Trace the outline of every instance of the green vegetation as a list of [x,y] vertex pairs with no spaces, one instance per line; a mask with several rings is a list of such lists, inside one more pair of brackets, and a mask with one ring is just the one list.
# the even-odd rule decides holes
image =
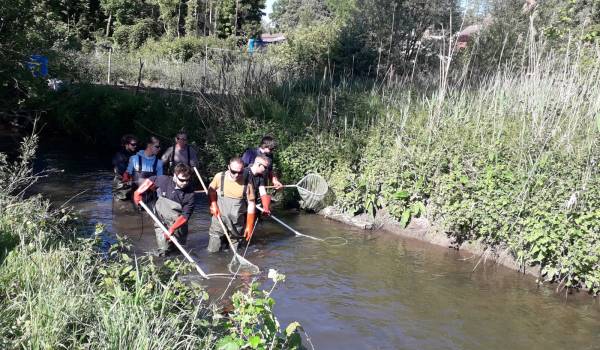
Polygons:
[[[267,94],[230,96],[206,95],[179,103],[176,96],[160,100],[152,93],[135,95],[127,91],[99,90],[116,97],[108,105],[117,110],[135,110],[137,104],[145,106],[145,113],[129,114],[134,131],[147,135],[149,127],[168,136],[185,127],[200,149],[207,177],[221,169],[227,158],[255,145],[263,134],[273,134],[281,143],[276,160],[286,182],[294,182],[312,170],[327,176],[332,189],[332,204],[350,214],[388,214],[404,226],[414,217],[425,216],[458,243],[478,241],[486,247],[488,255],[499,249],[509,249],[522,266],[540,265],[545,280],[576,288],[585,287],[595,294],[600,292],[600,242],[597,235],[600,198],[598,190],[597,140],[599,135],[597,93],[598,69],[589,67],[581,61],[572,61],[561,71],[556,70],[557,64],[565,62],[559,59],[531,67],[519,74],[501,72],[472,86],[420,95],[418,90],[387,84],[376,90],[367,83],[350,85],[336,84],[329,80],[274,86]],[[67,94],[70,103],[58,115],[67,116],[83,125],[101,118],[75,109],[82,102]],[[119,134],[119,119],[117,115],[102,117],[104,128],[72,129],[80,133]]]
[[[0,117],[39,113],[48,131],[59,132],[92,147],[115,145],[121,134],[133,132],[142,138],[155,133],[167,141],[183,126],[199,150],[205,177],[221,171],[227,159],[255,145],[263,134],[272,134],[280,142],[275,161],[286,183],[293,183],[310,171],[325,175],[332,189],[327,203],[348,214],[366,214],[378,219],[392,218],[404,227],[415,217],[424,217],[457,243],[478,242],[486,248],[482,258],[507,249],[523,269],[533,265],[541,267],[540,281],[553,282],[559,288],[586,288],[594,295],[600,294],[600,198],[598,140],[600,135],[599,68],[596,48],[600,21],[598,1],[482,1],[461,10],[459,1],[373,0],[277,0],[274,11],[275,30],[285,31],[286,42],[249,56],[245,42],[261,33],[259,12],[265,5],[263,0],[159,0],[43,1],[15,0],[0,6]],[[106,252],[100,249],[101,226],[93,237],[83,237],[72,212],[54,207],[40,196],[24,198],[22,192],[34,178],[30,166],[36,143],[36,136],[23,142],[20,159],[13,163],[0,153],[0,348],[17,348],[300,348],[299,323],[281,329],[273,314],[271,291],[262,291],[254,284],[230,297],[234,309],[223,314],[199,285],[182,283],[178,277],[189,272],[191,266],[175,260],[158,267],[150,258],[132,258],[123,240]],[[50,56],[50,76],[75,81],[59,91],[47,91],[45,79],[33,78],[24,65],[33,52]],[[459,50],[456,32],[472,24],[478,27]],[[284,277],[272,271],[273,288]],[[284,203],[296,203],[290,190]]]
[[21,190],[36,178],[29,167],[35,151],[37,136],[25,140],[22,145],[20,158],[14,163],[8,162],[4,154],[0,154],[0,300],[0,346],[4,349],[33,348],[43,349],[70,348],[118,349],[123,348],[149,349],[202,348],[239,349],[296,348],[300,347],[299,324],[293,323],[282,331],[272,312],[273,300],[270,295],[275,285],[284,278],[275,272],[269,273],[274,283],[270,291],[260,291],[254,283],[245,291],[238,291],[233,296],[233,310],[225,314],[208,300],[208,295],[199,285],[182,283],[178,277],[191,271],[190,265],[171,259],[161,266],[155,265],[150,257],[134,258],[127,253],[128,249],[125,241],[115,245],[107,252],[100,250],[102,226],[97,227],[96,234],[88,238],[82,236],[76,224],[79,220],[66,209],[54,208],[40,196],[23,198]]

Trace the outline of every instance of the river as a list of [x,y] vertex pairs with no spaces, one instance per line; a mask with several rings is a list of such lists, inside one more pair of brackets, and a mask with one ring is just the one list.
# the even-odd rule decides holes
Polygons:
[[[316,349],[512,349],[600,349],[600,307],[598,301],[585,293],[557,294],[552,285],[537,287],[534,278],[491,264],[482,264],[472,273],[477,258],[469,254],[401,237],[382,231],[363,231],[313,215],[275,210],[276,215],[301,232],[329,240],[321,242],[295,236],[267,219],[258,228],[246,257],[264,272],[259,278],[267,288],[271,282],[263,275],[272,267],[288,277],[274,292],[276,314],[283,325],[298,320],[306,331],[305,343],[308,348],[311,342]],[[38,166],[63,169],[64,173],[41,180],[33,189],[45,194],[58,205],[68,200],[92,226],[96,223],[102,223],[111,237],[118,233],[129,237],[137,254],[154,249],[155,245],[150,218],[143,219],[139,214],[113,212],[111,190],[112,173],[108,170],[110,160],[73,152],[45,151]],[[210,257],[206,252],[209,216],[205,198],[202,194],[191,222],[190,237],[187,246],[203,268],[210,273],[227,272],[226,266],[231,257],[227,251]],[[204,282],[212,297],[221,293],[227,280],[217,279]]]

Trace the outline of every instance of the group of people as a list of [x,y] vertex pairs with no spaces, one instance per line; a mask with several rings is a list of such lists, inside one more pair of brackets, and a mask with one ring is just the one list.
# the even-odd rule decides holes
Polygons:
[[[132,200],[138,207],[142,201],[152,203],[154,214],[168,229],[168,235],[158,223],[154,224],[159,256],[176,251],[169,239],[173,234],[181,244],[185,244],[188,234],[188,223],[194,210],[196,183],[194,175],[198,173],[198,153],[187,143],[188,139],[186,132],[179,132],[175,137],[175,144],[169,148],[159,157],[161,147],[160,140],[153,136],[141,144],[142,148],[136,153],[139,143],[134,135],[124,135],[121,141],[122,147],[113,158],[115,177],[113,191],[116,200]],[[211,220],[207,250],[212,254],[226,247],[225,233],[223,229],[223,223],[233,243],[234,250],[242,239],[249,241],[252,236],[257,218],[257,210],[266,215],[270,215],[271,198],[267,192],[267,184],[272,183],[275,190],[283,187],[273,169],[273,153],[276,147],[276,141],[271,136],[264,136],[257,148],[247,148],[241,157],[236,156],[230,159],[226,169],[215,174],[207,189]]]

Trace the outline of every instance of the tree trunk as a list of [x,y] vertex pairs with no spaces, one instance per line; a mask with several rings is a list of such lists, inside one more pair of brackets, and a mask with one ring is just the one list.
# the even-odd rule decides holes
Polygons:
[[181,0],[180,0],[178,6],[178,12],[177,25],[176,32],[177,30],[177,35],[178,39],[180,37],[181,17]]
[[210,6],[209,2],[205,0],[204,2],[205,4],[204,12],[203,31],[203,35],[206,36],[208,35],[207,30],[207,23],[208,17],[207,19],[207,14],[209,14],[209,6]]
[[234,30],[232,34],[236,37],[237,37],[238,27],[238,18],[239,4],[239,0],[236,0],[235,15],[235,19]]
[[109,14],[108,21],[107,19],[106,34],[105,32],[107,38],[109,35],[110,27],[112,19],[112,11],[110,11]]

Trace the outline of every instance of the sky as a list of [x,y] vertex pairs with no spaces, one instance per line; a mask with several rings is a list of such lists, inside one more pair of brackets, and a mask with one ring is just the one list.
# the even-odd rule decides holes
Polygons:
[[268,22],[270,22],[269,15],[272,11],[272,6],[275,1],[276,0],[267,0],[266,3],[266,7],[265,11],[266,15],[265,14],[264,19]]

